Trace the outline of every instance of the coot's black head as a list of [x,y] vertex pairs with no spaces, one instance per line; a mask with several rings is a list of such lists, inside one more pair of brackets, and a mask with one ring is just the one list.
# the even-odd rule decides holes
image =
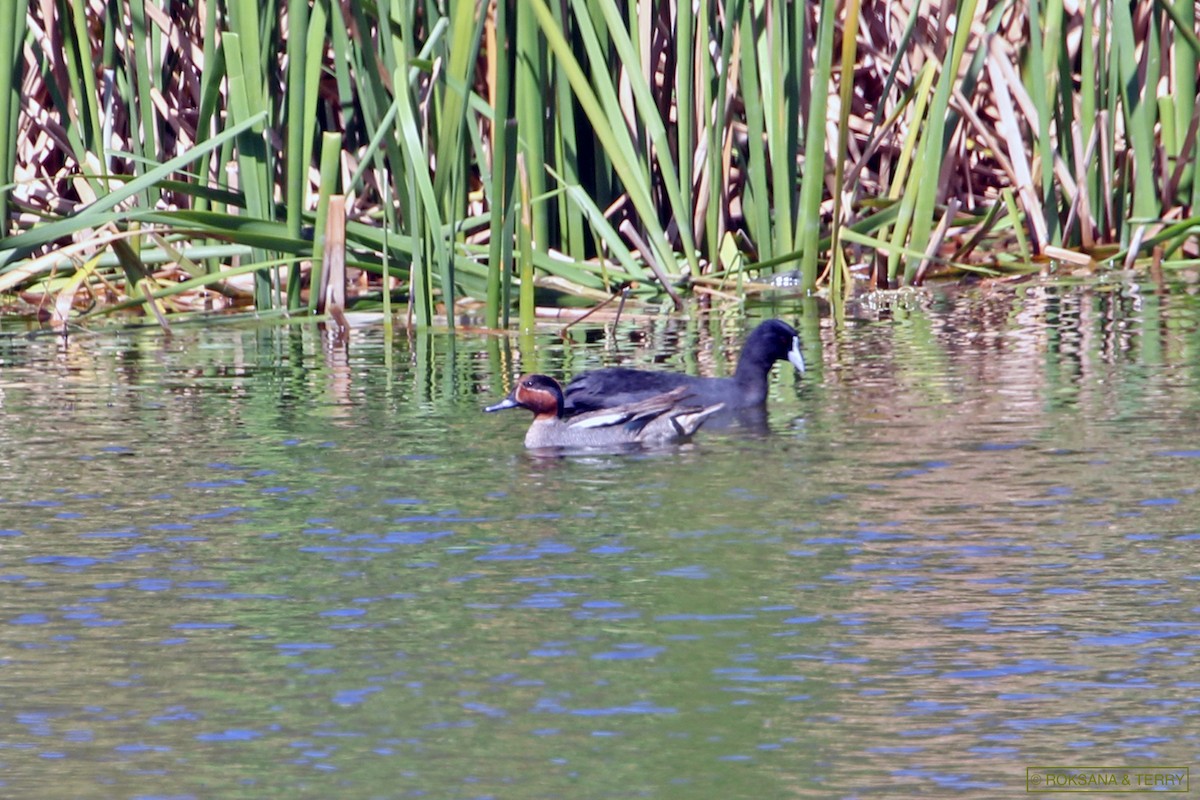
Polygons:
[[739,363],[738,372],[742,372],[743,368],[753,370],[766,370],[777,360],[787,360],[802,374],[805,370],[805,364],[801,350],[800,336],[792,326],[778,319],[772,319],[764,322],[755,329],[746,340]]

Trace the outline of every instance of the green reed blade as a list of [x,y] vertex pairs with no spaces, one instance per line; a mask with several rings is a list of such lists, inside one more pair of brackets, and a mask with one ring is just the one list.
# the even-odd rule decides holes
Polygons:
[[[308,182],[309,150],[306,144],[312,139],[309,133],[313,124],[313,117],[304,115],[307,109],[315,105],[319,82],[305,80],[309,72],[307,65],[308,51],[306,38],[309,22],[309,0],[288,0],[288,26],[285,46],[287,51],[286,120],[286,140],[285,163],[286,183],[284,188],[288,230],[290,234],[298,237],[301,231],[306,192]],[[301,307],[300,270],[296,267],[289,270],[286,292],[288,309],[296,310]]]
[[[265,86],[267,73],[264,67],[266,52],[262,44],[262,33],[267,20],[272,19],[273,1],[265,11],[269,13],[261,15],[258,0],[229,0],[227,10],[230,33],[237,36],[236,45],[242,61],[243,75],[246,81],[245,93],[251,109],[268,109]],[[225,58],[229,61],[228,51]]]
[[[136,85],[136,115],[134,103],[129,106],[131,114],[130,126],[135,129],[130,131],[129,141],[134,151],[152,158],[158,158],[157,137],[158,116],[151,94],[151,87],[159,83],[151,69],[150,52],[154,45],[154,39],[148,27],[145,5],[148,0],[130,0],[129,6],[132,38],[134,81]],[[144,202],[150,207],[158,204],[160,193],[156,184],[148,187]]]
[[[676,102],[675,146],[678,157],[678,192],[681,197],[690,201],[689,216],[695,205],[693,188],[694,174],[693,162],[697,146],[696,121],[695,67],[698,60],[706,56],[706,42],[697,28],[692,3],[678,3],[673,40],[675,47],[675,71],[673,84]],[[696,233],[693,223],[692,235],[694,240]]]
[[551,170],[552,176],[559,180],[572,204],[580,209],[595,232],[607,247],[611,255],[616,258],[627,273],[637,281],[647,281],[649,277],[639,264],[635,261],[625,241],[610,223],[589,193],[581,185],[568,183],[564,178]]
[[1149,63],[1147,71],[1149,77],[1143,78],[1139,69],[1139,48],[1133,37],[1134,28],[1129,5],[1118,2],[1113,4],[1113,20],[1114,60],[1118,70],[1120,93],[1125,109],[1125,116],[1133,159],[1133,176],[1132,217],[1145,220],[1156,218],[1159,213],[1159,204],[1154,185],[1154,174],[1156,106],[1153,85],[1157,81],[1158,43],[1157,29],[1151,24],[1151,37],[1141,45],[1147,50],[1146,58]]
[[815,290],[818,273],[820,206],[824,185],[826,128],[829,82],[831,76],[835,22],[838,15],[837,4],[832,0],[822,0],[816,46],[817,46],[804,144],[805,160],[800,186],[799,209],[801,220],[797,245],[803,252],[801,263],[801,288],[805,291]]
[[323,71],[323,60],[328,41],[328,31],[330,23],[330,0],[314,0],[309,14],[307,31],[305,33],[305,70],[301,79],[310,90],[304,93],[304,105],[300,117],[308,122],[302,127],[301,163],[311,167],[317,126],[312,123],[316,120],[320,99],[320,83]]
[[1174,33],[1183,39],[1186,47],[1174,40],[1170,43],[1175,91],[1173,98],[1175,115],[1174,126],[1178,134],[1175,148],[1168,153],[1169,157],[1182,166],[1177,194],[1172,200],[1182,205],[1195,207],[1200,199],[1200,182],[1196,182],[1196,160],[1200,149],[1194,136],[1188,141],[1187,134],[1196,113],[1197,99],[1197,67],[1200,62],[1200,42],[1195,33],[1197,22],[1197,10],[1194,3],[1181,0],[1173,3],[1163,0],[1163,8],[1174,24]]
[[[647,177],[637,167],[638,161],[626,127],[612,123],[623,120],[614,87],[605,81],[598,80],[594,88],[543,0],[529,0],[529,7],[533,9],[547,42],[559,61],[559,67],[566,72],[577,99],[605,153],[622,182],[641,223],[649,234],[650,246],[664,268],[674,265],[674,255],[657,216],[657,210],[651,198]],[[577,15],[581,35],[590,53],[598,48],[593,27]],[[593,63],[604,63],[599,61],[592,57]]]
[[[584,183],[580,154],[590,143],[586,141],[587,130],[576,125],[575,109],[570,82],[562,70],[556,69],[551,74],[556,101],[552,107],[552,162],[558,169],[562,181],[571,184]],[[585,219],[579,208],[572,203],[556,202],[558,227],[558,249],[567,255],[578,258],[584,258],[587,251],[588,241],[585,231]],[[560,26],[566,27],[566,7],[561,4],[553,4],[551,8]]]
[[[772,0],[768,5],[774,31],[758,44],[770,59],[763,62],[767,69],[762,80],[766,145],[771,165],[771,204],[774,214],[773,236],[777,253],[800,246],[798,211],[799,195],[797,154],[801,151],[799,88],[808,69],[808,57],[805,5],[783,0]],[[811,78],[810,115],[824,119],[831,76],[831,60],[824,59],[832,54],[832,28],[828,31],[829,39],[825,40],[826,29],[822,24],[818,30],[817,62]],[[823,135],[817,151],[805,150],[815,158],[824,183],[825,151]],[[804,148],[814,146],[806,134]]]
[[[730,107],[736,85],[731,85],[730,68],[736,54],[742,46],[742,27],[733,22],[741,18],[743,0],[730,0],[724,14],[725,22],[722,32],[720,64],[724,65],[717,76],[715,92],[706,96],[705,114],[706,124],[708,195],[701,200],[706,204],[705,223],[708,258],[715,263],[720,259],[720,251],[728,226],[729,210],[724,200],[731,189],[729,185],[730,171],[725,168],[725,144],[733,134],[730,124]],[[716,17],[707,19],[708,25],[702,25],[703,30],[716,23]],[[705,4],[701,4],[702,21],[708,12]],[[710,74],[704,85],[707,93],[711,84]],[[706,58],[703,62],[707,73],[712,68]]]
[[[71,92],[83,122],[80,138],[88,151],[98,157],[103,158],[104,144],[101,140],[101,126],[97,104],[100,94],[97,88],[93,66],[95,56],[92,49],[87,27],[87,4],[82,0],[70,0],[70,27],[63,32],[67,40],[66,52],[70,72]],[[69,115],[64,107],[64,117],[69,118],[74,115]],[[86,162],[80,157],[81,164]]]
[[76,212],[72,216],[46,223],[4,241],[5,248],[18,254],[23,253],[43,244],[67,237],[113,219],[136,218],[135,212],[120,212],[106,217],[104,213],[126,200],[144,191],[146,187],[187,166],[262,122],[267,114],[263,111],[238,122],[207,141],[147,171],[122,187],[101,196],[92,204]]
[[[1098,81],[1095,36],[1089,32],[1081,37],[1079,55],[1080,63],[1078,73],[1080,85],[1078,89],[1080,141],[1086,143],[1092,140],[1097,118],[1099,89]],[[1089,200],[1088,208],[1080,210],[1080,214],[1087,214],[1098,228],[1100,217],[1100,190],[1098,165],[1095,160],[1082,163],[1083,153],[1077,153],[1077,164],[1082,164],[1082,168],[1077,168],[1077,177],[1082,174]],[[1094,17],[1094,0],[1082,0],[1082,18],[1091,21]]]
[[832,216],[830,236],[831,240],[830,252],[833,263],[831,294],[835,307],[840,309],[849,283],[849,278],[842,254],[839,238],[844,215],[851,213],[843,207],[843,199],[849,187],[844,186],[845,166],[849,160],[850,113],[853,100],[854,82],[848,78],[853,75],[857,54],[857,44],[860,13],[860,0],[847,0],[843,29],[840,73],[838,139],[833,156],[834,168],[834,210]]
[[[621,63],[627,66],[625,76],[631,88],[638,113],[638,120],[648,135],[655,161],[663,176],[663,186],[666,192],[673,220],[678,228],[680,246],[693,274],[698,274],[699,268],[692,229],[690,205],[685,203],[681,192],[677,168],[672,157],[666,129],[649,85],[642,71],[630,67],[641,62],[627,30],[622,27],[615,4],[601,2],[600,7],[604,15],[611,42]],[[572,0],[576,15],[586,13],[582,0]]]
[[776,151],[763,145],[767,142],[765,110],[773,101],[764,95],[772,87],[760,85],[760,77],[770,80],[769,75],[780,71],[770,53],[760,69],[758,42],[769,39],[765,31],[759,31],[755,23],[757,13],[753,3],[744,3],[740,26],[746,41],[741,50],[741,80],[748,145],[746,166],[746,185],[743,195],[743,211],[751,239],[758,245],[760,257],[769,259],[792,248],[790,240],[784,246],[773,234],[772,219],[780,229],[790,224],[791,190],[789,186],[786,199],[775,198],[779,203],[778,213],[774,208],[768,186],[768,170],[773,166],[778,173],[780,165],[772,161]]
[[[921,160],[918,137],[932,93],[936,72],[932,61],[925,61],[916,77],[916,86],[907,93],[894,113],[898,116],[907,111],[907,127],[900,145],[896,163],[891,172],[887,193],[891,212],[881,236],[891,242],[887,250],[886,277],[889,287],[895,287],[905,240],[911,224],[916,192],[910,177],[914,163]],[[896,226],[889,237],[887,229]]]
[[[144,304],[149,297],[157,300],[219,285],[231,278],[256,272],[274,266],[276,262],[267,263],[255,262],[225,269],[218,273],[205,274],[177,283],[172,283],[145,294],[143,297],[127,299],[110,305],[104,305],[79,316],[80,321],[110,315],[123,309]],[[225,317],[224,322],[232,322],[233,318]],[[258,318],[257,310],[253,317]]]
[[522,334],[530,334],[534,331],[536,314],[534,288],[533,249],[531,239],[533,233],[528,172],[523,154],[517,154],[517,180],[520,198],[519,202],[520,220],[517,231],[520,282],[519,291],[519,329]]
[[[1163,0],[1159,5],[1175,25],[1173,34],[1178,36],[1186,46],[1193,59],[1200,57],[1200,36],[1197,35],[1195,25],[1197,10],[1194,5],[1181,0]],[[1182,70],[1186,65],[1187,61],[1181,61],[1178,67]],[[1185,88],[1182,84],[1178,87],[1182,95]],[[1192,81],[1196,76],[1191,75]]]
[[[382,146],[391,169],[395,196],[399,197],[408,219],[414,212],[406,206],[410,192],[400,190],[408,181],[408,165],[397,137],[389,135],[391,121],[385,117],[399,95],[400,84],[386,85],[385,75],[396,76],[396,72],[383,73],[371,34],[373,26],[366,13],[371,7],[358,3],[352,3],[345,7],[353,18],[353,26],[349,29],[335,21],[331,26],[339,95],[342,100],[346,130],[356,129],[377,146]],[[358,180],[373,161],[374,146],[360,155],[357,177],[341,189],[347,193],[360,189]],[[424,168],[427,158],[417,162]],[[356,35],[353,41],[347,34],[352,32]]]
[[[428,167],[429,158],[422,145],[407,81],[403,80],[404,72],[399,68],[393,78],[396,90],[397,126],[401,147],[409,165],[410,191],[415,192],[422,218],[427,221],[418,228],[412,228],[415,236],[417,230],[422,231],[426,242],[433,248],[433,261],[440,274],[442,295],[450,324],[453,328],[454,303],[453,266],[444,233],[440,208]],[[432,322],[432,297],[425,297],[426,315],[422,324],[426,326]]]
[[[927,249],[934,219],[936,202],[941,182],[933,177],[940,174],[951,131],[945,128],[950,97],[958,76],[963,54],[969,40],[978,0],[957,0],[955,17],[956,23],[950,51],[946,54],[933,96],[921,145],[921,167],[934,171],[918,183],[909,244],[911,249],[923,252]],[[918,264],[910,259],[905,268],[905,282],[914,278]]]
[[510,120],[514,113],[512,105],[515,49],[512,34],[514,0],[498,0],[494,22],[494,38],[488,45],[493,46],[495,107],[492,123],[491,176],[488,184],[491,213],[489,229],[488,271],[485,310],[486,326],[493,329],[499,328],[501,322],[502,289],[511,279],[512,238],[503,235],[513,208],[513,181],[518,137],[510,127]]
[[1061,243],[1055,199],[1054,163],[1055,149],[1051,134],[1054,112],[1050,105],[1050,98],[1054,93],[1056,76],[1056,56],[1062,31],[1062,0],[1047,0],[1043,11],[1042,0],[1027,0],[1033,32],[1029,39],[1028,56],[1028,77],[1025,83],[1027,93],[1031,99],[1036,113],[1036,132],[1031,141],[1034,161],[1040,165],[1041,213],[1046,237],[1038,246]]
[[[100,96],[97,90],[93,66],[93,56],[87,30],[85,3],[75,0],[70,5],[58,4],[55,8],[58,15],[57,23],[63,40],[61,50],[56,50],[48,56],[56,61],[43,67],[52,73],[53,79],[46,81],[44,86],[57,110],[70,148],[69,155],[80,168],[92,174],[100,172],[103,153],[102,129],[96,104]],[[90,192],[97,198],[105,191],[102,183],[93,176],[86,179]],[[66,86],[61,85],[60,76],[66,74]]]
[[468,109],[471,87],[485,15],[476,13],[476,5],[473,0],[457,0],[450,6],[450,17],[446,22],[450,36],[445,43],[449,55],[442,58],[443,67],[437,85],[441,90],[434,93],[437,109],[435,130],[430,131],[431,141],[427,149],[435,153],[434,189],[442,204],[442,218],[446,224],[446,231],[434,233],[447,237],[450,243],[441,276],[442,290],[447,302],[447,314],[450,327],[454,327],[455,261],[452,255],[458,221],[466,206],[466,191],[470,178],[467,172],[467,146],[470,137],[464,135],[468,122]]
[[1025,232],[1027,227],[1021,223],[1021,217],[1014,191],[1009,187],[1005,187],[1001,192],[1001,198],[1007,209],[1008,217],[1011,221],[1013,230],[1017,239],[1018,251],[1023,262],[1028,263],[1032,261],[1033,252]]
[[312,251],[312,243],[302,237],[297,238],[290,235],[285,222],[259,219],[243,215],[233,215],[217,212],[180,209],[176,210],[151,210],[128,214],[131,221],[161,226],[172,231],[206,235],[215,239],[247,245],[261,251],[277,251],[295,255],[309,255]]
[[[895,246],[884,240],[856,231],[853,226],[844,226],[841,232],[841,237],[846,241],[866,247],[890,250]],[[988,267],[972,264],[953,258],[947,258],[936,256],[932,256],[928,259],[933,263],[976,274],[991,275],[1000,275],[999,271]],[[900,254],[913,261],[920,261],[928,256],[924,253],[904,246],[898,248]]]
[[0,135],[4,140],[0,150],[0,248],[9,232],[8,213],[8,195],[16,167],[18,122],[20,103],[19,90],[23,83],[24,63],[21,53],[25,37],[26,19],[24,4],[14,3],[4,4],[0,13]]
[[337,193],[342,140],[341,133],[326,132],[322,134],[320,161],[320,180],[317,207],[315,216],[310,270],[308,310],[315,314],[320,301],[318,288],[321,284],[324,254],[324,240],[328,215],[330,197]]
[[[538,20],[527,5],[517,2],[515,18],[516,54],[515,78],[513,87],[517,123],[516,131],[520,138],[520,151],[534,168],[527,176],[531,196],[542,196],[547,186],[540,166],[546,163],[546,142],[548,135],[545,125],[546,98],[554,92],[546,76],[550,68],[546,51],[538,31]],[[549,229],[548,212],[543,203],[521,211],[528,214],[532,228],[532,246],[543,252],[549,245]]]
[[452,183],[457,183],[460,190],[463,184],[463,135],[471,79],[479,44],[483,16],[475,14],[475,0],[455,0],[451,5],[449,14],[450,36],[445,45],[448,51],[440,81],[443,90],[440,95],[441,105],[438,128],[435,133],[437,170],[434,179],[434,191],[448,202],[442,207],[445,214],[455,213],[462,205],[453,201]]
[[693,198],[693,221],[694,233],[703,238],[702,253],[710,267],[719,263],[720,255],[719,191],[720,181],[715,166],[720,163],[720,149],[717,145],[718,137],[711,116],[717,113],[715,91],[727,70],[722,70],[722,77],[714,73],[715,66],[707,51],[708,35],[711,23],[709,5],[701,2],[697,8],[695,41],[693,47],[697,68],[692,90],[700,103],[695,113],[696,123],[694,147],[699,149],[693,158],[694,176],[691,183]]
[[[230,243],[218,244],[195,244],[189,233],[168,232],[149,229],[145,235],[165,240],[170,246],[145,246],[140,254],[141,264],[148,266],[158,266],[177,262],[180,267],[199,274],[203,268],[196,266],[196,262],[213,258],[229,260],[248,257],[252,251],[248,245]],[[77,262],[69,253],[45,263],[43,271],[69,272]],[[102,252],[95,257],[97,268],[101,270],[112,270],[120,267],[120,260],[116,252]],[[0,291],[11,287],[2,285]],[[30,262],[24,262],[27,268]]]
[[[267,154],[264,133],[265,112],[251,116],[250,93],[255,81],[253,76],[246,76],[244,69],[243,51],[239,34],[226,33],[222,40],[226,55],[230,113],[234,120],[244,121],[258,116],[259,123],[245,129],[237,140],[237,152],[239,187],[246,199],[246,211],[252,217],[262,220],[271,219],[270,198],[271,186],[268,182]],[[272,284],[269,271],[264,270],[255,274],[255,305],[261,308],[272,308]],[[266,253],[255,253],[255,261],[266,262]]]

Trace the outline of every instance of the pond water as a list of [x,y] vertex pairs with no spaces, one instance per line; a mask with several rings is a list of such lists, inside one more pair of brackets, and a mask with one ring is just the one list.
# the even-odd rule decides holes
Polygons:
[[565,376],[602,364],[656,365],[711,374],[729,369],[752,318],[580,328],[569,343],[550,333],[513,341],[467,333],[386,340],[379,328],[358,329],[343,347],[309,325],[209,331],[0,338],[0,796],[12,797],[693,798],[1020,796],[1040,766],[1131,766],[1146,771],[1200,765],[1200,301],[1189,286],[1160,295],[1129,285],[1065,289],[1031,283],[994,291],[946,292],[883,314],[864,309],[842,328],[791,307],[754,312],[800,323],[811,370],[802,380],[776,367],[767,434],[704,429],[691,444],[649,452],[544,458],[523,451],[527,413],[481,414],[520,369]]

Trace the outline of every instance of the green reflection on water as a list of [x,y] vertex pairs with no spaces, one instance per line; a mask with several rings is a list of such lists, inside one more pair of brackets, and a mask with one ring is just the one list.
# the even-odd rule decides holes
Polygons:
[[526,345],[468,336],[399,337],[388,354],[378,331],[359,331],[340,349],[309,327],[72,340],[3,340],[0,385],[0,626],[5,694],[0,730],[3,791],[26,795],[52,784],[75,796],[188,793],[251,798],[281,791],[325,796],[732,797],[931,792],[930,771],[1000,787],[1021,785],[1025,767],[1076,747],[1088,761],[1187,760],[1194,692],[1178,673],[1194,656],[1195,619],[1190,594],[1199,472],[1196,298],[1028,287],[1010,295],[966,294],[854,324],[806,343],[813,368],[803,381],[776,374],[769,437],[706,430],[688,447],[640,456],[530,457],[520,445],[527,418],[479,414],[523,368],[563,375],[617,361],[719,373],[731,363],[741,331],[723,324],[686,324],[568,343],[548,334]]

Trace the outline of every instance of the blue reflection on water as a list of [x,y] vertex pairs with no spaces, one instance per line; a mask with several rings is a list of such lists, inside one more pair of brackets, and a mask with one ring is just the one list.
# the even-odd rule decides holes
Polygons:
[[623,643],[613,650],[592,654],[591,659],[601,661],[653,659],[666,651],[665,647],[648,645],[639,643]]
[[211,742],[245,742],[260,738],[264,735],[261,731],[249,729],[231,729],[220,732],[205,733],[197,734],[195,738],[200,741]]
[[[744,778],[811,792],[821,774],[846,792],[868,773],[882,795],[994,790],[989,761],[1005,770],[1046,749],[1175,754],[1193,747],[1195,685],[1172,678],[1193,663],[1197,608],[1190,598],[1193,477],[1180,476],[1200,450],[1160,450],[1152,474],[1133,475],[1148,449],[1109,441],[1121,431],[1088,428],[1101,414],[1062,428],[1088,442],[1059,441],[1059,428],[1012,423],[984,434],[951,430],[949,405],[942,440],[925,443],[919,433],[871,445],[870,427],[827,428],[841,411],[816,379],[778,405],[808,403],[805,439],[786,432],[748,443],[714,436],[679,456],[531,465],[496,442],[478,442],[479,421],[437,410],[428,441],[415,443],[384,425],[411,405],[379,392],[341,419],[320,408],[318,424],[295,438],[275,426],[276,405],[274,395],[252,414],[235,402],[239,433],[260,438],[195,472],[163,470],[171,491],[58,493],[40,486],[6,527],[6,617],[17,643],[5,674],[51,675],[64,685],[23,705],[54,702],[68,721],[33,712],[22,723],[52,741],[38,756],[93,767],[120,752],[129,758],[103,777],[172,776],[217,763],[241,780],[239,757],[297,787],[320,771],[343,773],[345,796],[367,795],[368,755],[385,760],[387,777],[426,783],[386,789],[409,796],[464,796],[464,785],[491,782],[476,794],[501,796],[498,765],[520,764],[512,796],[556,795],[535,781],[567,774],[586,797],[601,764],[640,766],[643,753],[688,756],[688,765],[754,763]],[[952,751],[966,756],[951,768],[906,761],[893,771],[875,764],[837,772],[866,753],[904,756]],[[974,415],[991,408],[967,386],[963,403]],[[195,740],[239,756],[201,759]],[[1090,477],[1067,473],[1070,459],[1099,467]],[[175,729],[170,745],[143,734],[153,726]],[[70,688],[73,663],[96,672]],[[846,461],[831,456],[830,442],[851,444]],[[449,453],[394,455],[422,451],[445,438]],[[64,746],[97,741],[102,757]],[[435,772],[438,764],[455,764],[453,782]],[[86,696],[106,698],[85,713]]]
[[951,679],[979,680],[983,679],[1035,674],[1085,671],[1087,668],[1081,665],[1074,665],[1028,659],[1012,663],[989,668],[954,670],[943,672],[940,677]]
[[508,561],[535,560],[547,555],[559,555],[572,553],[576,550],[570,544],[548,541],[531,545],[517,544],[498,544],[492,547],[490,552],[476,556],[475,561]]
[[617,705],[606,707],[570,707],[553,698],[543,698],[538,700],[532,709],[532,713],[563,714],[584,717],[607,717],[611,716],[673,714],[679,713],[677,708],[657,705],[647,701],[623,705]]
[[382,691],[384,687],[378,686],[372,686],[359,689],[347,690],[343,690],[337,693],[333,696],[332,701],[335,705],[344,706],[358,705],[364,702],[370,697]]

